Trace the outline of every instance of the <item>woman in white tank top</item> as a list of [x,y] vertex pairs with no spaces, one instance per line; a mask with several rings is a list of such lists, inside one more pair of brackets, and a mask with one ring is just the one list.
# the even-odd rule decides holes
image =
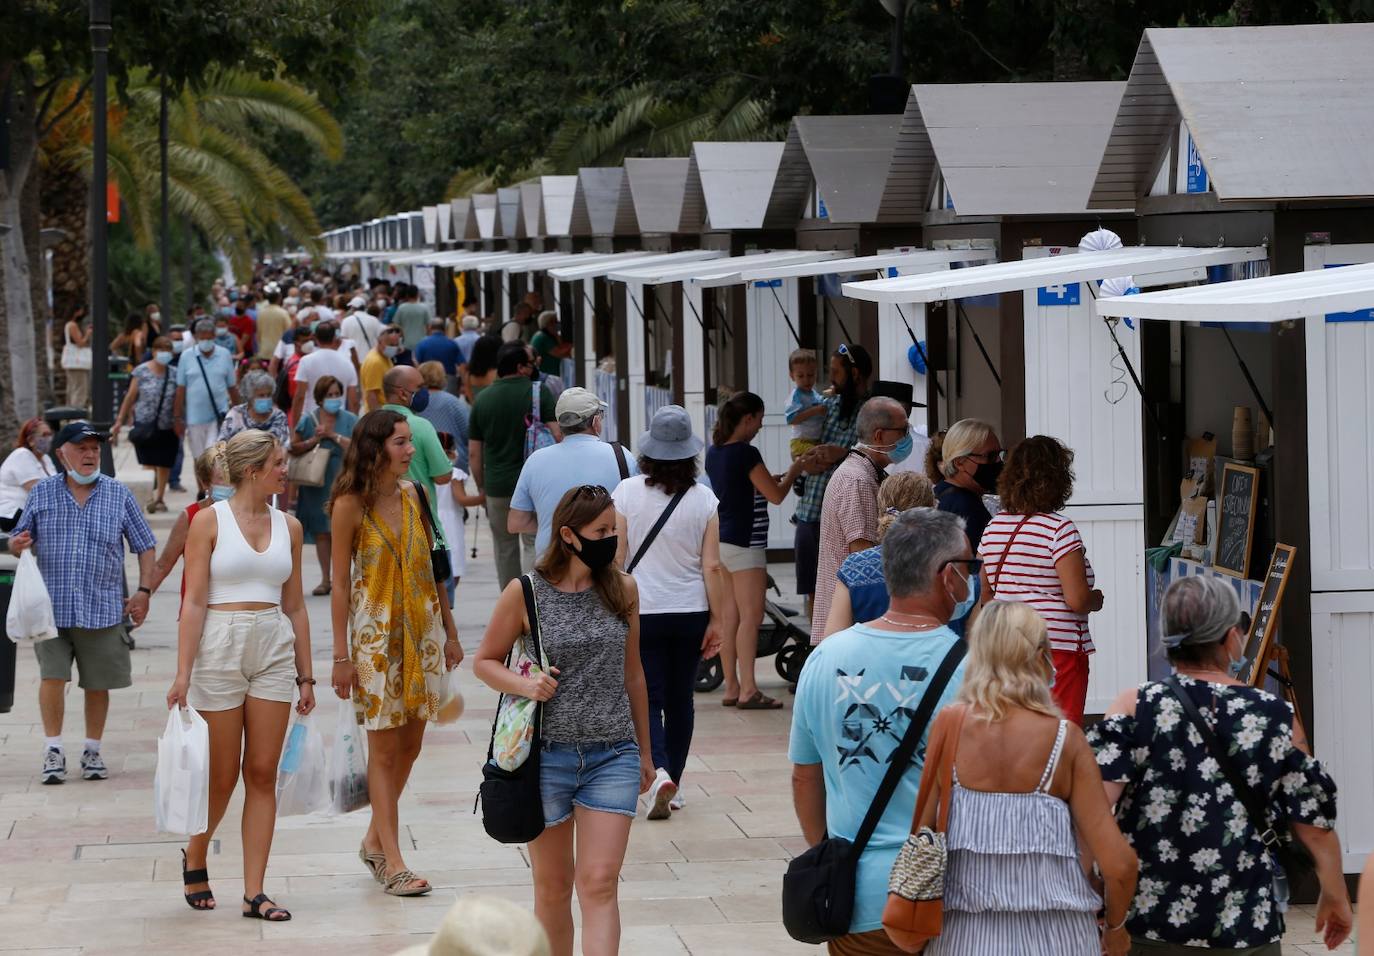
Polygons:
[[291,914],[263,894],[263,881],[275,825],[277,770],[293,699],[299,690],[298,714],[309,714],[315,706],[308,621],[301,584],[302,527],[295,517],[270,507],[271,496],[285,492],[287,467],[284,450],[269,433],[250,429],[217,446],[222,465],[235,489],[232,497],[200,510],[191,523],[185,549],[185,594],[179,628],[177,675],[167,697],[168,707],[192,705],[207,722],[210,736],[209,826],[205,833],[192,837],[183,853],[184,895],[191,908],[203,911],[215,908],[205,867],[208,848],[238,781],[241,758],[245,790],[243,817],[244,915],[271,921],[287,921]]

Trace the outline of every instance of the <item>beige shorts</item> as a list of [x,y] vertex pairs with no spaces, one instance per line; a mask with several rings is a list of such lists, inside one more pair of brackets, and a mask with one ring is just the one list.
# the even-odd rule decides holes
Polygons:
[[722,563],[730,573],[753,569],[764,569],[767,565],[766,548],[748,548],[722,542],[719,547]]
[[193,667],[188,697],[191,706],[200,711],[224,711],[243,706],[246,697],[289,703],[294,699],[296,670],[294,651],[294,634],[289,621],[277,607],[253,611],[207,610],[200,645]]

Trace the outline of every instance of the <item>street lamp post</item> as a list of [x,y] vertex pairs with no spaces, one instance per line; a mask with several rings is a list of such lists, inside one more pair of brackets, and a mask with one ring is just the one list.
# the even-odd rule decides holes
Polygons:
[[160,292],[159,304],[161,315],[160,329],[165,331],[174,320],[172,308],[170,246],[168,148],[169,144],[168,89],[167,77],[163,75],[160,80],[159,150],[160,156]]
[[[111,428],[113,416],[111,383],[109,379],[108,276],[107,245],[107,95],[108,53],[111,36],[111,0],[90,0],[90,29],[92,52],[93,140],[91,250],[92,365],[91,374],[92,425],[105,432]],[[111,475],[115,474],[109,442],[102,444],[102,472]]]

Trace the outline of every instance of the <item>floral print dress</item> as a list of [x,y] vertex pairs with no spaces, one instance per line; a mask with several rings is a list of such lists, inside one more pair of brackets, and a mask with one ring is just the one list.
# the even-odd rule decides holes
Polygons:
[[442,618],[431,564],[429,538],[417,504],[409,493],[403,493],[400,536],[372,508],[365,512],[356,540],[350,594],[350,622],[351,650],[359,685],[353,694],[361,725],[370,731],[398,728],[413,719],[434,720],[438,713],[444,668]]
[[[1115,812],[1121,829],[1140,857],[1139,883],[1126,925],[1132,937],[1179,945],[1225,949],[1259,947],[1281,940],[1285,924],[1272,886],[1276,864],[1259,839],[1266,826],[1256,827],[1177,699],[1163,683],[1145,683],[1138,691],[1135,715],[1110,715],[1087,732],[1105,780],[1127,785]],[[1292,707],[1269,693],[1254,688],[1203,682],[1179,675],[1180,682],[1248,782],[1260,795],[1266,795],[1275,824],[1296,822],[1324,828],[1335,827],[1337,788],[1318,761],[1294,746]]]

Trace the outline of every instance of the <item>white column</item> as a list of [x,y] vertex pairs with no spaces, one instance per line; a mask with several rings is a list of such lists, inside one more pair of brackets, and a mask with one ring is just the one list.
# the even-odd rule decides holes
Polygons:
[[702,288],[690,282],[682,282],[683,306],[682,314],[683,332],[683,348],[682,353],[684,406],[689,413],[695,434],[709,440],[705,433],[705,395],[704,359],[706,348],[705,337],[707,333],[698,317],[702,317]]
[[645,336],[643,311],[645,307],[645,288],[641,282],[627,282],[626,287],[626,355],[617,357],[617,366],[622,384],[627,384],[629,413],[628,430],[623,432],[623,437],[631,443],[636,442],[647,426],[645,414],[645,388],[646,380],[645,357]]

